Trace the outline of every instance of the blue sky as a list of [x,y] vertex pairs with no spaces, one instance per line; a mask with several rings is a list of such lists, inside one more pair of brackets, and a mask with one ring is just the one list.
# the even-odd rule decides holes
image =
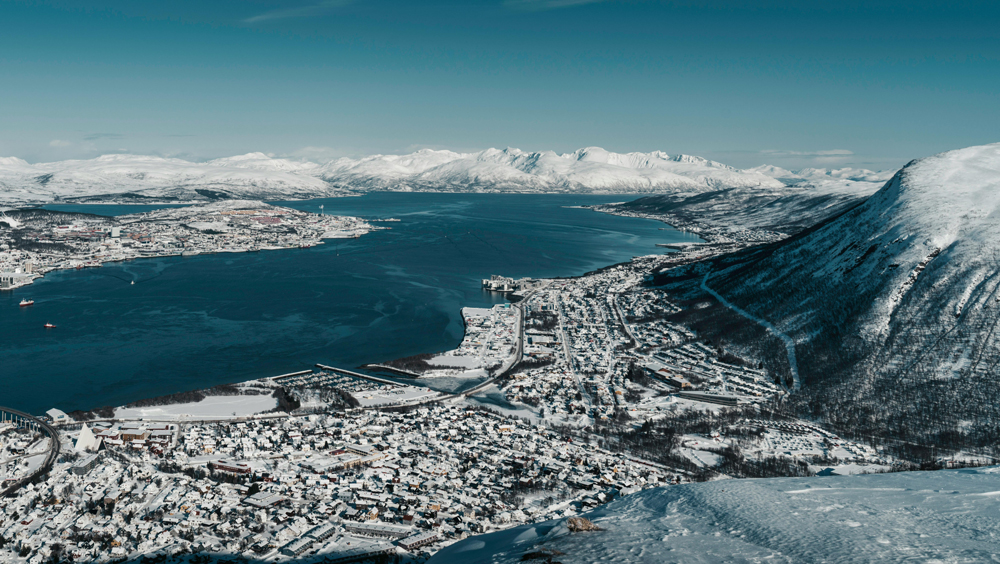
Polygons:
[[374,153],[400,153],[423,147],[477,150],[493,146],[564,152],[592,144],[619,152],[659,150],[705,156],[736,165],[897,167],[910,159],[957,147],[1000,141],[1000,4],[996,2],[845,1],[822,4],[783,0],[735,1],[433,0],[171,1],[0,0],[0,154],[34,161],[90,157],[113,151],[205,159],[254,151],[319,159]]

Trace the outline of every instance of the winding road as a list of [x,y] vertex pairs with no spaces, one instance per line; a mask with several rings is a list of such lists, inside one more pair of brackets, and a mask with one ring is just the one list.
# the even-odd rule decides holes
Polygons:
[[517,303],[513,304],[519,311],[519,320],[517,330],[518,337],[516,351],[504,364],[497,372],[495,376],[467,390],[458,393],[451,397],[468,397],[483,390],[499,378],[505,375],[519,363],[523,355],[525,313],[524,308],[521,304],[526,303],[538,290],[533,290],[527,294]]
[[13,409],[0,406],[0,412],[9,413],[30,421],[39,426],[43,431],[49,435],[51,444],[44,460],[40,467],[30,474],[20,479],[19,481],[0,492],[0,497],[7,497],[12,495],[19,489],[37,477],[47,473],[52,467],[57,459],[60,452],[61,445],[58,433],[55,428],[29,414]]

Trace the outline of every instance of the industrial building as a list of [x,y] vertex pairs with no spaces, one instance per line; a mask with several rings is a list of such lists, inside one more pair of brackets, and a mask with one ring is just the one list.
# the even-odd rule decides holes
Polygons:
[[411,551],[415,549],[437,541],[439,537],[436,532],[422,532],[399,541],[397,545],[406,550]]
[[85,475],[98,464],[100,455],[100,453],[93,453],[77,461],[71,466],[70,471],[78,475]]
[[217,460],[209,463],[208,465],[211,470],[229,472],[239,474],[249,474],[252,470],[249,465],[225,460]]
[[344,526],[347,531],[366,535],[401,539],[410,535],[413,531],[412,527],[408,527],[378,523],[345,523]]

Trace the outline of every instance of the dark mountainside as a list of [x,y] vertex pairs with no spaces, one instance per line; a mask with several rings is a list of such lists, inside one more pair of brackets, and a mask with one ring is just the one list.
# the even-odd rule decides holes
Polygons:
[[703,193],[692,197],[685,197],[681,195],[660,195],[644,197],[618,206],[622,210],[651,214],[669,214],[678,227],[707,225],[723,223],[731,224],[747,229],[757,229],[794,234],[826,218],[837,215],[864,200],[866,196],[854,193],[820,193],[816,194],[763,192],[738,189],[728,189]]
[[771,369],[790,376],[789,357],[781,340],[710,296],[703,284],[751,316],[769,323],[793,341],[801,389],[790,398],[799,413],[825,421],[846,436],[870,438],[926,459],[935,456],[934,448],[997,452],[995,438],[1000,435],[1000,343],[995,335],[1000,307],[1000,143],[954,151],[911,162],[874,195],[862,203],[843,202],[837,214],[790,238],[658,274],[654,281],[697,306],[680,315],[705,338],[762,358]]

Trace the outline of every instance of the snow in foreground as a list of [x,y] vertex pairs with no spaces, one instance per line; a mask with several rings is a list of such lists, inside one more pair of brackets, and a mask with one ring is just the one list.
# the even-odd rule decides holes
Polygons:
[[428,564],[520,563],[524,554],[546,552],[553,555],[553,562],[769,562],[992,562],[1000,542],[1000,466],[983,469],[819,478],[792,478],[749,480],[727,480],[654,489],[621,498],[587,515],[603,531],[569,533],[564,521],[550,521],[466,539],[437,553]]

